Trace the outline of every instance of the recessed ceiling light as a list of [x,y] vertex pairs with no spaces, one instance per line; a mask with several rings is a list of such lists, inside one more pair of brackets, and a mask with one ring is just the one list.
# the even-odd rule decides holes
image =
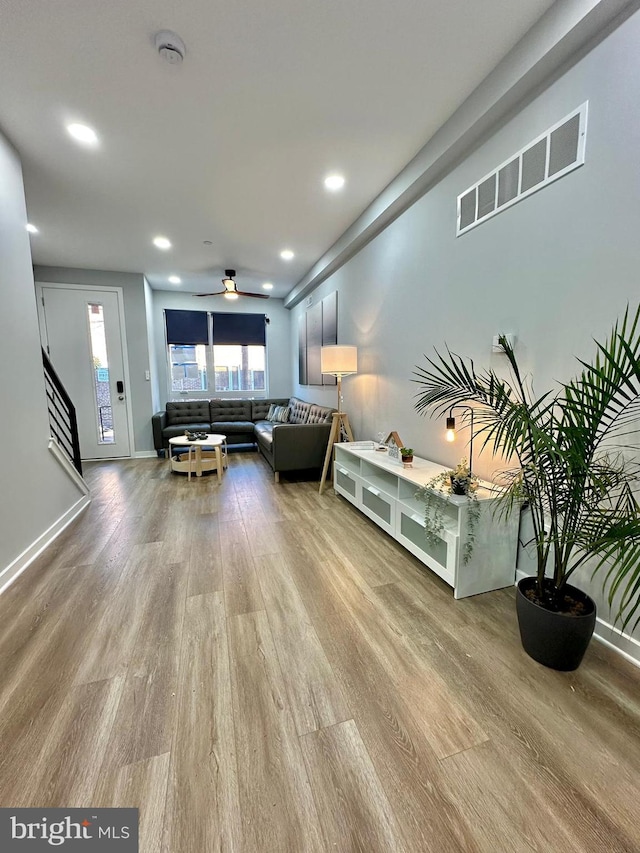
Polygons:
[[67,130],[72,137],[83,144],[88,145],[97,145],[98,139],[96,132],[89,126],[77,123],[73,123],[68,125],[67,126]]
[[345,183],[345,179],[342,175],[336,174],[332,174],[325,177],[324,184],[327,189],[334,192],[342,189]]
[[264,284],[263,282],[262,288],[266,290],[272,290],[273,288],[273,284],[269,282],[265,282]]
[[289,260],[293,259],[294,255],[293,251],[289,249],[285,249],[280,252],[280,257],[284,260]]
[[163,236],[156,236],[153,240],[154,245],[158,248],[164,250],[171,248],[171,243],[169,239]]
[[170,283],[175,284],[179,284],[181,283],[181,279],[180,277],[175,275],[171,275],[168,279]]
[[30,223],[29,222],[26,226],[26,230],[31,234],[35,234],[39,233],[39,229],[34,225]]

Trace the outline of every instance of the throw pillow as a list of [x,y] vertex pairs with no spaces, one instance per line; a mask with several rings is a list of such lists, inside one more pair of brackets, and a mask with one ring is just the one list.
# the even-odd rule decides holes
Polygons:
[[277,423],[287,423],[289,420],[290,408],[283,406],[273,406],[274,410],[273,415],[270,410],[267,420]]
[[271,421],[273,421],[276,408],[277,408],[276,404],[271,403],[270,406],[268,413],[266,417],[266,420]]

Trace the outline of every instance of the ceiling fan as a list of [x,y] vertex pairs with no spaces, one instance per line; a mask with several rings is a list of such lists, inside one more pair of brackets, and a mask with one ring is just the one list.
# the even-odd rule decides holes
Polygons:
[[193,295],[199,297],[204,297],[217,295],[221,295],[228,299],[236,299],[241,296],[264,299],[269,299],[269,294],[252,293],[238,290],[234,277],[237,271],[228,268],[225,272],[225,276],[222,280],[224,290],[213,293],[199,293]]

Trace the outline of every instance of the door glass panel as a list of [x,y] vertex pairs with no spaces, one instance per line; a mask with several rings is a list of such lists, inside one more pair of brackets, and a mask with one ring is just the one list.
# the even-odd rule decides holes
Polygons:
[[109,375],[109,369],[104,322],[104,313],[102,305],[89,303],[88,312],[92,362],[93,366],[94,386],[98,433],[98,440],[100,444],[111,444],[115,442],[112,405]]

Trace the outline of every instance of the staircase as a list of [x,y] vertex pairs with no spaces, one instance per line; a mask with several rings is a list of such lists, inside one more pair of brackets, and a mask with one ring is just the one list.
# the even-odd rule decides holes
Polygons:
[[43,348],[42,353],[48,411],[51,433],[60,448],[73,464],[78,473],[82,476],[82,467],[75,407],[51,363],[47,354]]

